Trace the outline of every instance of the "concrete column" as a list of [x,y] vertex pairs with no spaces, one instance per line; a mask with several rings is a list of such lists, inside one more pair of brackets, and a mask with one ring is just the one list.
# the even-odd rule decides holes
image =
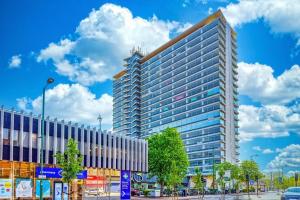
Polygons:
[[41,142],[41,115],[39,115],[38,118],[38,133],[37,137],[38,135],[37,142],[37,163],[40,163],[40,158]]
[[64,121],[63,119],[61,122],[61,145],[60,143],[61,148],[60,148],[62,155],[64,153],[65,145],[65,141],[64,136],[65,134]]
[[50,141],[49,136],[50,128],[49,115],[46,119],[46,136],[44,137],[45,139],[45,164],[49,164],[49,150],[50,144],[48,143],[50,143],[49,139]]

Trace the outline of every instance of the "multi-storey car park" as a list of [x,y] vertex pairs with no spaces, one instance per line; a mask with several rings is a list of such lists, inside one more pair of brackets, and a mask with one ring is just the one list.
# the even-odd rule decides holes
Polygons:
[[141,52],[135,50],[130,57],[125,59],[125,69],[114,76],[113,91],[114,96],[113,127],[114,132],[134,137],[145,138],[168,127],[176,127],[181,134],[190,162],[189,172],[191,175],[197,165],[204,174],[211,174],[213,164],[228,161],[234,163],[238,162],[238,114],[237,69],[236,34],[227,22],[221,11],[218,11],[195,25],[149,54],[144,56]]
[[[147,172],[148,166],[148,145],[146,141],[141,139],[115,134],[109,131],[102,131],[94,127],[86,126],[47,117],[44,123],[44,141],[42,145],[40,139],[42,132],[42,117],[13,110],[8,110],[0,106],[0,187],[4,182],[11,186],[6,188],[12,190],[10,193],[12,198],[19,198],[16,186],[10,187],[25,180],[31,183],[32,191],[26,197],[34,200],[39,190],[37,190],[39,178],[37,172],[41,162],[40,152],[43,150],[43,162],[45,163],[44,170],[50,170],[53,174],[57,168],[57,161],[54,155],[58,152],[63,153],[66,149],[67,143],[70,138],[74,139],[78,144],[78,148],[81,154],[84,158],[82,164],[83,168],[87,171],[86,177],[81,180],[74,180],[72,187],[77,192],[73,194],[73,199],[79,199],[79,195],[88,195],[92,191],[99,190],[100,195],[106,195],[110,192],[119,197],[120,187],[120,170],[128,170],[134,172]],[[54,190],[56,182],[62,182],[61,178],[53,177],[47,179],[51,191],[48,196],[43,197],[54,198]]]

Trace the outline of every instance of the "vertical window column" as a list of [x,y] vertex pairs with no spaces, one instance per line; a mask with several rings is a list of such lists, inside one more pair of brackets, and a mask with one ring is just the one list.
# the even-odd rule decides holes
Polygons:
[[[84,150],[85,146],[84,148],[84,125],[82,125],[81,128],[81,141],[80,148],[80,152],[83,157],[84,158],[84,152],[85,154]],[[82,161],[82,166],[84,166],[84,159]]]
[[[58,142],[57,141],[57,120],[55,117],[54,122],[54,126],[53,141],[53,155],[55,155],[57,151]],[[53,156],[53,164],[56,164],[56,158],[57,157]]]
[[13,155],[14,151],[13,153],[14,145],[13,143],[14,139],[14,110],[12,110],[11,115],[11,120],[10,135],[10,161],[13,161]]
[[90,138],[91,131],[90,129],[90,125],[87,129],[87,140],[86,155],[87,159],[85,160],[87,160],[86,165],[88,167],[90,167],[90,148],[91,150],[90,145],[90,141],[91,143]]
[[32,153],[33,139],[32,134],[33,136],[33,115],[34,114],[30,113],[29,122],[29,162],[32,162],[32,157],[33,157]]
[[142,156],[141,158],[142,152],[142,141],[140,140],[138,140],[138,171],[139,171],[143,170],[141,169],[142,161]]
[[111,167],[111,163],[112,157],[111,159],[112,145],[112,139],[111,132],[108,132],[108,166],[109,170]]
[[64,139],[65,131],[64,124],[64,120],[62,120],[61,123],[61,145],[60,143],[61,148],[60,148],[62,155],[64,152],[64,148],[65,144],[64,140],[66,139]]
[[113,164],[112,168],[115,169],[116,169],[116,164],[117,152],[116,145],[117,147],[116,142],[117,141],[116,138],[118,136],[114,135],[113,135]]
[[122,170],[123,170],[127,169],[125,167],[125,138],[126,137],[122,136]]
[[131,157],[130,162],[130,170],[133,171],[134,171],[134,141],[132,138],[130,141],[130,159]]
[[125,151],[126,155],[126,170],[130,170],[130,138],[128,137],[126,137],[126,153]]
[[145,172],[148,172],[148,143],[149,142],[145,141]]
[[23,134],[24,130],[23,132],[24,122],[24,115],[23,110],[20,115],[20,127],[19,140],[20,148],[19,161],[21,161],[22,163],[23,159],[23,145],[24,147],[23,140]]
[[102,158],[101,153],[102,153],[101,150],[102,146],[101,145],[102,140],[101,142],[101,134],[102,136],[101,130],[98,130],[98,135],[97,133],[98,141],[98,168],[101,168],[101,156]]
[[103,133],[103,168],[107,168],[107,135],[105,130]]
[[0,128],[0,160],[3,160],[3,142],[4,126],[4,108],[5,107],[1,106],[1,110],[0,111],[1,111],[1,115]]
[[121,170],[122,169],[121,166],[122,155],[121,142],[121,138],[122,137],[118,136],[118,169]]
[[95,167],[96,167],[96,148],[97,150],[96,143],[96,128],[94,128],[92,132],[93,141],[92,148],[92,166]]

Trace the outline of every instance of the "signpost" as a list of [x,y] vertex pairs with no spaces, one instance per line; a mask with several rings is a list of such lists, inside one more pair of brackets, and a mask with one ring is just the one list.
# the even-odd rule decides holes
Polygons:
[[121,173],[121,180],[120,178],[121,182],[120,184],[121,186],[120,199],[123,200],[130,200],[131,198],[131,176],[130,171],[126,170],[122,170]]
[[[52,178],[62,178],[62,169],[60,168],[43,168],[43,170],[41,173],[41,169],[42,168],[38,167],[36,169],[36,176],[41,179]],[[77,179],[86,179],[87,177],[87,170],[83,170],[77,174]]]

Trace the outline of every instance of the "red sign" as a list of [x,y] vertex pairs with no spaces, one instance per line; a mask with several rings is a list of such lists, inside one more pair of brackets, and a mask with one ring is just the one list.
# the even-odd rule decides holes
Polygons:
[[88,176],[86,180],[86,186],[91,187],[104,187],[102,186],[106,184],[106,177],[102,176]]

